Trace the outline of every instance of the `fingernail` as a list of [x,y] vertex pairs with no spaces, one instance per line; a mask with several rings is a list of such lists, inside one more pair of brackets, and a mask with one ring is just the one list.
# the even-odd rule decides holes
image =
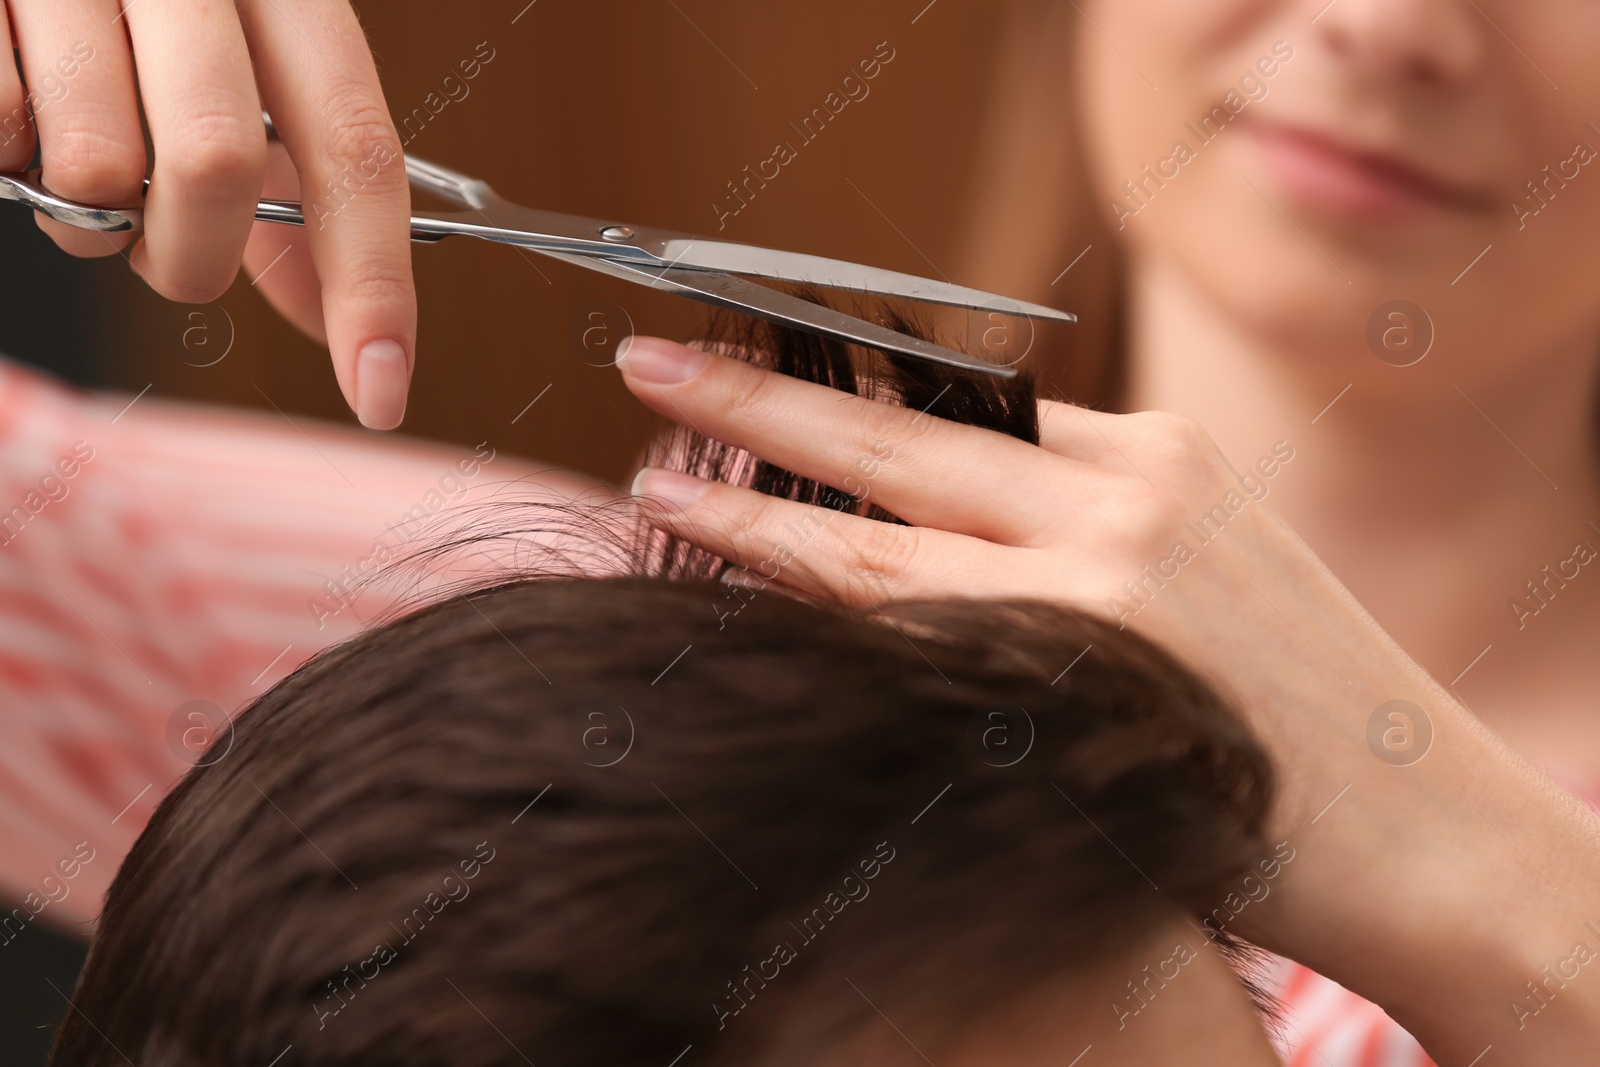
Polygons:
[[630,492],[634,497],[645,497],[671,504],[683,510],[687,510],[698,502],[712,486],[710,482],[675,471],[648,467],[640,470],[634,479]]
[[690,379],[703,369],[709,357],[706,352],[659,339],[629,336],[618,344],[616,363],[628,376],[653,384],[678,384]]
[[408,384],[405,349],[397,342],[392,340],[379,340],[368,343],[359,353],[356,366],[356,413],[359,420],[366,427],[379,430],[393,429],[401,423],[405,412]]

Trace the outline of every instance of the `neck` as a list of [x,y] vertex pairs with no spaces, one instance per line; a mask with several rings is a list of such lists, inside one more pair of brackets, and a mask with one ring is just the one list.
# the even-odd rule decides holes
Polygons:
[[1129,408],[1183,412],[1201,420],[1233,465],[1244,472],[1281,440],[1295,448],[1295,457],[1271,482],[1269,500],[1374,614],[1435,675],[1495,638],[1483,629],[1506,616],[1506,601],[1559,550],[1564,558],[1579,539],[1599,547],[1600,503],[1600,411],[1596,405],[1600,339],[1592,335],[1517,353],[1475,350],[1442,336],[1424,360],[1408,368],[1390,367],[1368,351],[1358,322],[1348,349],[1309,351],[1266,339],[1213,303],[1175,269],[1147,263],[1132,270]]

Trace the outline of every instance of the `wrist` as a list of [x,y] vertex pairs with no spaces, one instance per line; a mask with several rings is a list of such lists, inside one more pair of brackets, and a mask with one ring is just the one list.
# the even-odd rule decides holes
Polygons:
[[1461,788],[1472,795],[1469,809],[1478,826],[1459,828],[1457,848],[1431,860],[1450,864],[1435,871],[1436,891],[1428,896],[1429,914],[1398,947],[1412,963],[1385,1007],[1442,1062],[1470,1063],[1492,1045],[1495,1063],[1536,1065],[1591,1062],[1600,1046],[1600,855],[1592,813],[1523,767],[1500,782],[1479,780]]
[[1392,781],[1363,780],[1315,827],[1302,831],[1300,887],[1313,878],[1327,883],[1299,900],[1290,953],[1382,1007],[1421,1042],[1441,1067],[1473,1064],[1492,1046],[1482,1063],[1528,1066],[1592,1062],[1600,1043],[1600,838],[1593,813],[1508,751],[1477,722],[1428,705],[1437,729],[1434,752],[1414,767],[1383,769]]

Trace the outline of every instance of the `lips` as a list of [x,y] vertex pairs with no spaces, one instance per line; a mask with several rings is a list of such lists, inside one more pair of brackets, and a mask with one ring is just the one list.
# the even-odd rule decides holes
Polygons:
[[1354,146],[1347,140],[1309,128],[1257,120],[1249,124],[1250,133],[1270,173],[1295,198],[1335,214],[1363,221],[1390,221],[1427,210],[1466,213],[1484,213],[1498,203],[1488,191],[1417,164],[1396,153]]

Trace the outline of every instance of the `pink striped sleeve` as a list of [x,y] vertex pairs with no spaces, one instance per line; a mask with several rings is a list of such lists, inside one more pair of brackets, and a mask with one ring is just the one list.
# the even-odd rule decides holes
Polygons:
[[1435,1067],[1434,1062],[1411,1036],[1378,1007],[1336,983],[1296,963],[1282,959],[1279,964],[1279,997],[1284,1009],[1284,1021],[1278,1047],[1285,1067]]
[[349,578],[380,563],[443,512],[514,485],[516,499],[565,498],[600,489],[580,475],[537,471],[486,441],[477,447],[436,445],[280,416],[139,398],[82,394],[17,365],[0,359],[0,779],[0,896],[26,904],[0,920],[0,945],[33,920],[63,924],[92,918],[114,870],[156,803],[187,767],[183,756],[188,702],[203,701],[231,713],[319,650],[352,634],[392,603],[395,593],[378,586],[351,599]]

